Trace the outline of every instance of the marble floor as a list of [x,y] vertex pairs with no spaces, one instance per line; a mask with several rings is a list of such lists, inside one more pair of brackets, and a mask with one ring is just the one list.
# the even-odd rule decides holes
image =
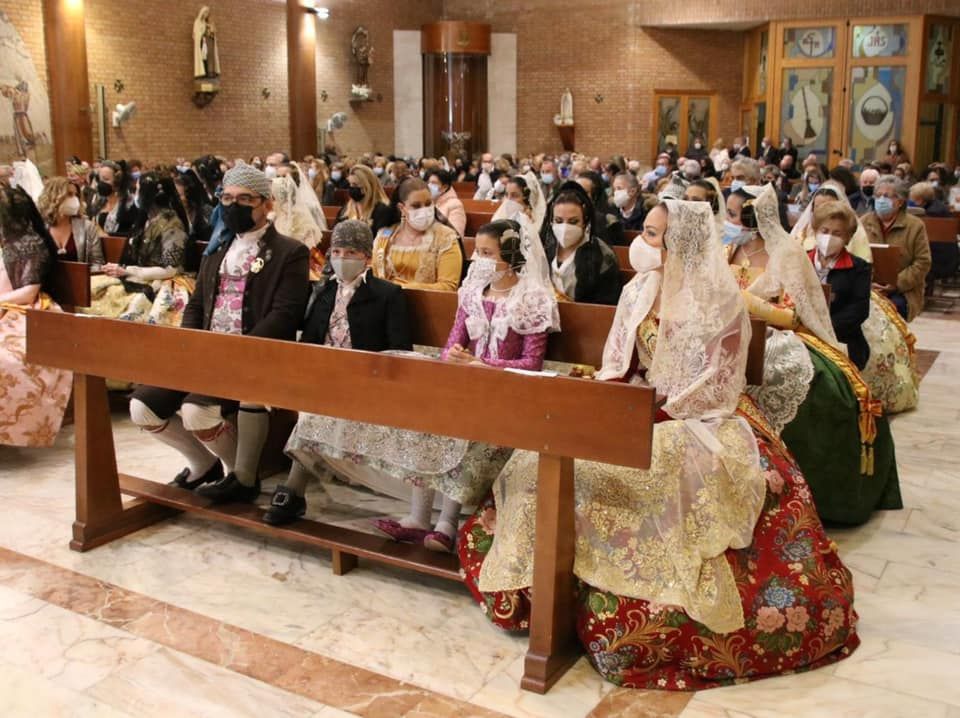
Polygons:
[[[692,694],[621,690],[601,680],[583,658],[547,696],[519,690],[525,640],[492,629],[461,585],[367,564],[344,578],[332,575],[329,555],[188,517],[174,518],[82,555],[67,548],[73,514],[72,429],[65,430],[52,450],[0,449],[0,654],[0,716],[309,716],[320,718],[355,715],[373,718],[453,716],[653,717],[844,716],[960,718],[960,471],[951,450],[960,435],[956,372],[960,373],[960,326],[948,315],[924,314],[912,326],[925,353],[920,409],[893,420],[905,510],[878,514],[863,528],[831,531],[855,577],[862,647],[848,660],[814,672]],[[360,527],[370,515],[399,514],[403,504],[335,483],[311,490],[310,507],[325,518]],[[150,478],[165,479],[178,464],[167,448],[145,440],[119,415],[114,424],[120,469]]]

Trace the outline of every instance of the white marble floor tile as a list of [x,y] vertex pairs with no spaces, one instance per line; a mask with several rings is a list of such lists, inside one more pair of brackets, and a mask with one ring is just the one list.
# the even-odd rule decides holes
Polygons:
[[18,664],[0,663],[0,714],[6,718],[132,718],[138,714],[121,711],[108,703],[71,689],[56,680],[50,680],[23,666]]

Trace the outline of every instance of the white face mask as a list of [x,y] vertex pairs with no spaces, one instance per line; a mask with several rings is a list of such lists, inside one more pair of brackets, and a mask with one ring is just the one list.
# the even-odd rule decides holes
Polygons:
[[339,182],[342,178],[342,172],[338,170],[331,172],[331,179],[336,182]]
[[272,165],[267,165],[263,171],[266,177],[271,180],[277,177],[277,168]]
[[363,272],[366,267],[366,261],[363,259],[336,257],[330,260],[335,275],[339,281],[348,283],[354,280]]
[[507,219],[511,219],[523,211],[523,206],[514,200],[510,199],[506,199],[501,205],[502,210],[501,215]]
[[487,257],[480,257],[474,254],[472,258],[466,281],[480,283],[487,285],[498,281],[506,275],[508,269],[497,270],[497,262],[493,258]]
[[408,210],[407,215],[407,220],[412,228],[420,232],[425,232],[433,223],[435,219],[435,211],[433,206],[428,206],[420,208]]
[[637,236],[632,242],[629,249],[629,260],[632,267],[638,274],[641,274],[658,269],[662,266],[662,255],[661,250],[651,246],[644,240],[642,236]]
[[553,233],[560,245],[565,248],[570,248],[579,244],[583,236],[583,229],[581,226],[564,223],[554,223],[552,226]]
[[384,175],[384,169],[385,168],[377,166],[379,167],[375,167],[373,171],[374,171],[375,175],[380,176]]
[[613,199],[616,207],[621,208],[625,207],[629,202],[629,190],[620,189],[619,190],[615,190]]
[[724,220],[724,225],[723,244],[732,244],[736,246],[741,246],[752,240],[756,235],[756,230],[752,230],[736,224],[728,220]]
[[312,168],[310,168],[307,173],[308,177],[311,182],[316,178],[317,174],[317,170]]
[[816,243],[818,251],[821,257],[826,258],[830,258],[838,254],[843,247],[843,242],[839,237],[826,233],[818,233],[816,236]]
[[63,201],[60,206],[60,213],[64,216],[73,217],[79,214],[80,208],[80,201],[78,197],[74,196],[70,196]]

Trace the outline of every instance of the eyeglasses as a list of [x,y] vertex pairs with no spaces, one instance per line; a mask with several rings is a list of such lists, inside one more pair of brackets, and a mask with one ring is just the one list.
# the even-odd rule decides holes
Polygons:
[[223,193],[220,198],[220,201],[223,206],[229,206],[235,203],[239,204],[242,206],[255,207],[264,199],[258,195],[246,194],[234,195]]

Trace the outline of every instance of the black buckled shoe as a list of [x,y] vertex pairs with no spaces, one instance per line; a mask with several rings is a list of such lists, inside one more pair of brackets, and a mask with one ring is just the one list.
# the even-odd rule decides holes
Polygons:
[[195,493],[200,496],[209,499],[215,504],[221,504],[238,502],[247,503],[255,501],[260,495],[261,483],[258,478],[253,486],[246,486],[240,482],[232,472],[216,483],[200,487]]
[[189,467],[184,468],[174,479],[169,485],[192,491],[196,489],[204,484],[217,482],[223,479],[223,465],[218,459],[207,472],[197,479],[190,479],[191,472]]
[[277,486],[271,500],[270,507],[263,516],[263,521],[269,525],[278,526],[291,523],[304,516],[306,507],[305,499],[284,486]]

